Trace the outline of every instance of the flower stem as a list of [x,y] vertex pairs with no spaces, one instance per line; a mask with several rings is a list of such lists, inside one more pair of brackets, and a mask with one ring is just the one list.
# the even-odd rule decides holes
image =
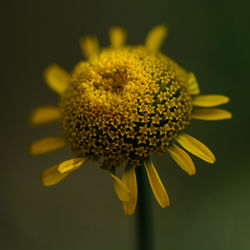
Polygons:
[[153,250],[154,248],[153,218],[152,213],[152,201],[149,188],[149,183],[148,183],[145,169],[142,163],[142,166],[140,166],[136,167],[136,171],[138,190],[138,200],[136,214],[137,237],[137,249],[140,250]]

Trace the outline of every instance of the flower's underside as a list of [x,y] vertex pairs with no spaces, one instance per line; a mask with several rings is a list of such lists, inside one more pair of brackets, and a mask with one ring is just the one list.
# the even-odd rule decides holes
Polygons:
[[[136,46],[125,46],[126,33],[123,29],[116,27],[110,28],[110,47],[100,49],[96,38],[92,37],[83,38],[80,43],[84,55],[87,60],[77,64],[71,75],[56,65],[49,66],[45,72],[45,78],[47,83],[60,97],[58,108],[53,106],[45,106],[36,108],[31,115],[31,124],[38,125],[61,120],[63,137],[48,137],[35,142],[30,147],[31,154],[37,155],[60,149],[69,143],[76,157],[57,164],[42,173],[41,178],[44,185],[49,186],[56,184],[78,168],[89,159],[101,161],[101,167],[108,170],[112,179],[115,191],[118,197],[122,202],[123,209],[126,215],[132,215],[135,209],[137,200],[137,188],[135,167],[145,166],[151,187],[157,201],[162,207],[169,206],[169,198],[149,156],[154,152],[163,153],[167,152],[187,174],[194,175],[196,171],[192,160],[185,150],[209,163],[214,163],[215,158],[212,152],[202,143],[189,135],[181,132],[191,119],[212,120],[231,119],[231,113],[213,107],[229,102],[228,98],[221,95],[199,95],[199,88],[194,74],[186,71],[160,52],[159,49],[166,35],[167,31],[165,26],[161,25],[152,29],[147,36],[144,45]],[[116,167],[125,167],[121,180],[115,173]]]

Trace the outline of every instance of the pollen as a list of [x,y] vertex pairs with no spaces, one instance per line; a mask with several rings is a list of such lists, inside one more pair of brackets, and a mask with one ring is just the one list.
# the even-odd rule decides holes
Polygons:
[[159,52],[154,53],[141,46],[133,46],[119,49],[106,48],[96,57],[88,62],[79,63],[73,71],[70,84],[61,97],[59,106],[62,116],[62,130],[64,135],[71,144],[73,151],[77,157],[87,157],[96,160],[104,160],[103,168],[119,167],[123,163],[137,165],[141,159],[148,157],[153,151],[164,152],[172,139],[191,121],[192,99],[188,89],[188,83],[189,75],[173,61]]

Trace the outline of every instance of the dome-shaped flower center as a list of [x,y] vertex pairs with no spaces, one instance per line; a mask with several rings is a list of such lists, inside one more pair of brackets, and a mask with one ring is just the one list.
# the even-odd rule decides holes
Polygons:
[[120,49],[104,49],[99,56],[88,62],[79,63],[73,71],[70,85],[62,96],[60,103],[60,107],[62,115],[62,131],[71,144],[73,150],[77,156],[88,156],[94,159],[104,159],[103,167],[118,166],[125,161],[136,165],[140,159],[149,156],[153,151],[164,152],[169,143],[190,120],[190,115],[192,108],[191,96],[188,90],[188,74],[170,59],[160,53],[153,54],[143,47],[127,47]]

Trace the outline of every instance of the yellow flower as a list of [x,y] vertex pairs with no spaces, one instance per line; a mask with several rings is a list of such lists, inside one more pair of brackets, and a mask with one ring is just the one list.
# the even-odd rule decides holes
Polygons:
[[[31,144],[30,151],[33,155],[37,155],[50,152],[61,148],[69,144],[76,157],[57,164],[46,170],[41,175],[41,180],[45,186],[55,185],[90,159],[100,162],[101,167],[109,172],[117,195],[122,202],[123,210],[126,215],[133,215],[137,201],[137,186],[135,168],[144,166],[154,195],[160,206],[165,207],[169,205],[169,199],[164,187],[150,158],[153,152],[163,153],[167,152],[187,174],[194,175],[196,171],[193,161],[185,150],[209,163],[215,163],[215,158],[212,152],[202,143],[196,139],[182,132],[192,119],[213,120],[230,119],[232,114],[227,111],[211,107],[227,103],[230,99],[221,95],[199,95],[199,87],[194,74],[184,70],[172,60],[161,53],[159,49],[168,31],[163,24],[155,27],[148,33],[144,45],[130,46],[125,46],[126,32],[117,26],[110,29],[110,47],[99,49],[97,38],[89,37],[82,38],[80,43],[83,54],[87,60],[79,62],[70,74],[56,65],[50,65],[45,71],[45,80],[49,87],[59,95],[59,102],[58,107],[48,106],[37,107],[32,113],[30,119],[33,126],[60,120],[62,128],[63,137],[48,137],[37,141]],[[115,169],[120,167],[124,168],[122,178],[117,177]]]

